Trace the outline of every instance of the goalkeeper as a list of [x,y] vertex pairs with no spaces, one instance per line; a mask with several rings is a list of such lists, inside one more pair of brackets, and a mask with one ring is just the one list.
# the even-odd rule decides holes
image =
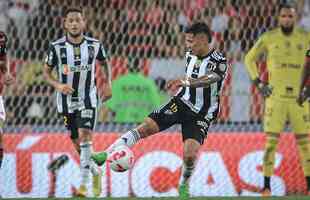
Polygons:
[[[262,192],[262,196],[271,196],[271,191],[270,178],[274,172],[275,153],[280,134],[288,119],[293,131],[296,135],[297,142],[304,174],[306,178],[308,195],[310,192],[310,157],[308,136],[309,128],[309,104],[303,106],[299,106],[296,100],[300,91],[301,76],[304,63],[304,56],[310,41],[310,34],[299,28],[295,27],[296,19],[296,10],[294,6],[290,4],[282,4],[280,6],[278,19],[279,27],[263,34],[248,53],[245,58],[245,63],[251,79],[265,99],[264,124],[264,130],[267,135],[263,163],[264,185]],[[263,53],[267,61],[268,76],[268,81],[264,82],[259,79],[259,74],[256,63]]]

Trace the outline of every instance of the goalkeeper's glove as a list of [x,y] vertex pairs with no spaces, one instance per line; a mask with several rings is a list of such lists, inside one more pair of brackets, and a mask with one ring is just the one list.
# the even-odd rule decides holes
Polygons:
[[303,88],[300,92],[298,97],[297,102],[301,107],[303,103],[308,99],[310,99],[310,87],[307,86]]
[[0,31],[0,58],[6,55],[6,51],[7,37],[4,32]]
[[258,78],[254,80],[254,83],[257,88],[259,91],[263,96],[264,97],[268,97],[272,94],[272,90],[273,88],[268,84],[263,82]]

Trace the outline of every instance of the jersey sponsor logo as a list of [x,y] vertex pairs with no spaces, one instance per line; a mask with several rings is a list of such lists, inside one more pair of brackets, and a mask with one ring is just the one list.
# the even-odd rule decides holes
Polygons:
[[63,67],[63,74],[67,75],[68,74],[71,72],[71,73],[85,71],[90,71],[92,67],[91,65],[82,65],[70,66],[66,64],[64,64]]
[[301,65],[300,64],[286,63],[282,63],[281,66],[283,68],[291,68],[296,69],[301,68]]
[[93,110],[91,109],[84,109],[86,110],[82,110],[81,113],[81,117],[84,118],[92,118],[93,114]]

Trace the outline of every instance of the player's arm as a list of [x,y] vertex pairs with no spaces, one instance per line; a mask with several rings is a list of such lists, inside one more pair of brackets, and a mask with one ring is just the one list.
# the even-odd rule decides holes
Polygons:
[[302,73],[301,81],[300,86],[300,90],[299,95],[297,101],[299,105],[302,105],[305,100],[309,98],[310,98],[310,87],[309,83],[310,79],[310,50],[308,50],[306,54],[306,58],[304,66]]
[[188,79],[182,80],[182,86],[187,87],[195,88],[204,87],[208,87],[213,83],[221,80],[222,79],[220,75],[214,72],[209,72],[207,74],[196,79]]
[[43,74],[44,78],[48,84],[49,84],[53,87],[58,91],[66,95],[71,94],[74,92],[74,89],[70,86],[67,84],[63,84],[56,80],[52,73],[53,69],[54,68],[52,68],[46,64],[44,66]]
[[4,83],[7,85],[11,85],[14,81],[15,79],[11,72],[10,66],[10,62],[8,57],[6,57],[6,72],[4,78]]
[[108,62],[108,58],[103,46],[101,44],[96,58],[98,62],[99,65],[103,71],[104,74],[106,79],[106,82],[103,88],[102,93],[103,93],[101,97],[102,101],[105,101],[111,98],[112,96],[112,92],[111,83],[112,79],[111,68]]
[[58,81],[53,75],[53,70],[55,66],[56,66],[58,61],[57,60],[55,49],[52,45],[50,45],[47,56],[45,62],[43,72],[43,76],[47,83],[51,85],[53,87],[58,91],[66,95],[71,94],[72,94],[74,90],[71,86],[67,84],[63,84]]
[[168,82],[166,88],[169,89],[177,87],[189,87],[194,88],[205,87],[209,87],[211,84],[221,80],[225,77],[227,69],[227,64],[225,59],[224,61],[220,63],[211,70],[213,71],[208,71],[205,75],[195,79],[193,78],[182,78],[173,80]]
[[265,41],[265,37],[263,34],[263,36],[259,38],[259,39],[245,56],[245,65],[251,79],[256,86],[260,92],[264,97],[267,97],[271,95],[272,89],[267,83],[262,82],[259,78],[259,73],[258,68],[256,63],[258,60],[259,56],[260,56],[264,53],[268,53],[266,52]]
[[169,90],[175,91],[178,87],[187,87],[196,88],[203,87],[207,87],[213,83],[218,81],[221,80],[221,76],[214,72],[209,72],[209,73],[196,79],[185,77],[187,78],[181,78],[168,81],[168,82],[166,85],[166,89]]

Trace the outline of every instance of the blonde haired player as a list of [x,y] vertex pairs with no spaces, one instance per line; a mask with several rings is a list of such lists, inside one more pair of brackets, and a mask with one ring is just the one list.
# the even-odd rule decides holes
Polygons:
[[[264,188],[262,190],[262,196],[271,196],[271,190],[270,179],[274,172],[275,153],[280,134],[288,119],[293,131],[296,135],[297,143],[301,159],[303,169],[307,184],[307,190],[310,194],[310,157],[308,136],[309,128],[309,104],[300,107],[296,101],[298,97],[302,71],[304,63],[304,56],[310,41],[309,33],[295,26],[296,18],[296,10],[292,4],[281,4],[278,19],[279,27],[263,34],[254,45],[246,56],[245,61],[247,69],[251,78],[258,89],[265,98],[264,129],[267,135],[265,150],[265,154],[263,160]],[[261,54],[265,54],[269,76],[267,83],[260,81],[256,62]]]
[[3,100],[2,93],[4,86],[4,85],[8,85],[12,83],[13,82],[13,78],[10,72],[9,63],[9,61],[7,57],[7,47],[6,49],[7,42],[7,38],[4,32],[0,31],[0,168],[1,168],[3,156],[3,140],[2,135],[3,131],[3,127],[6,116],[5,113],[4,104]]

